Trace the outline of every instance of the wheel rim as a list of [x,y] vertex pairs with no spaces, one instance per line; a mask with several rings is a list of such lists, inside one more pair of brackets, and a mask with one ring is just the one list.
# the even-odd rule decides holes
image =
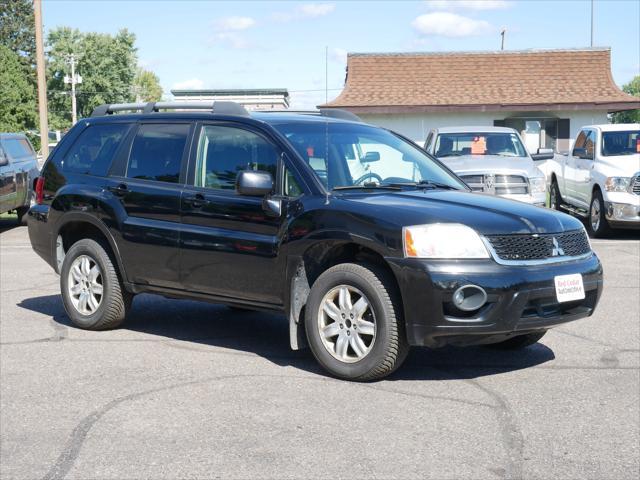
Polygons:
[[596,231],[599,229],[601,218],[601,208],[600,203],[598,198],[594,198],[591,205],[591,212],[590,216],[591,226],[594,231]]
[[556,194],[557,196],[556,188],[555,184],[552,184],[550,195],[550,208],[553,209],[557,209],[557,205]]
[[375,342],[377,326],[374,312],[368,299],[361,291],[354,287],[346,285],[340,285],[333,288],[326,293],[321,302],[318,314],[318,331],[324,347],[336,359],[345,363],[353,363],[361,360],[369,354]]
[[74,260],[69,271],[68,278],[68,295],[75,309],[82,315],[90,315],[96,312],[100,305],[103,297],[104,290],[102,272],[96,261],[92,258],[86,255],[81,255]]

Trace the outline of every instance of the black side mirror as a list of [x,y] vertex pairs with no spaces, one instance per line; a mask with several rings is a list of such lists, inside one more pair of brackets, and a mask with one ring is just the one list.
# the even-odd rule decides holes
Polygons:
[[592,158],[589,154],[586,148],[575,148],[573,151],[573,156],[578,158],[591,160]]
[[237,176],[236,181],[236,190],[239,194],[248,196],[263,197],[272,192],[274,183],[272,175],[270,173],[262,171],[240,171]]
[[369,163],[376,162],[380,160],[380,152],[371,151],[366,153],[364,157],[361,158],[361,162],[364,163]]
[[554,153],[553,149],[539,148],[536,154],[532,154],[531,157],[534,161],[538,161],[552,159],[554,158]]

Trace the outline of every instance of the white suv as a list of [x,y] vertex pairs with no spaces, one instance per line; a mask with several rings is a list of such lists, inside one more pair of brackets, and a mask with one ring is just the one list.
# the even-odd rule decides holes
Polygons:
[[582,128],[570,152],[565,156],[557,156],[550,164],[551,175],[550,204],[552,208],[563,209],[588,219],[588,227],[594,237],[606,236],[612,228],[640,228],[640,124],[589,125]]

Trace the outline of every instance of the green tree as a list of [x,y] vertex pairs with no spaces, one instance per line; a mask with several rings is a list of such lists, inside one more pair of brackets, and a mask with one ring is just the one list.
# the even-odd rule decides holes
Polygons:
[[0,45],[0,131],[7,132],[23,132],[36,126],[36,99],[35,88],[24,73],[24,67],[18,54],[12,51],[4,45]]
[[134,89],[136,96],[136,101],[151,102],[159,101],[162,97],[163,91],[160,85],[158,76],[154,73],[150,71],[138,68],[134,82]]
[[[35,64],[35,33],[33,4],[31,0],[0,0],[0,44],[5,46],[15,53],[19,55],[21,63],[26,67],[32,70]],[[34,83],[35,85],[35,72],[34,75]]]
[[[612,117],[613,123],[640,123],[640,109],[637,109],[614,113]],[[636,97],[640,97],[640,75],[637,75],[628,83],[623,86],[623,91]]]
[[48,51],[48,82],[50,113],[50,120],[54,128],[67,128],[71,122],[71,109],[70,86],[64,83],[64,76],[70,74],[70,55],[74,56],[76,64],[76,73],[82,76],[82,83],[78,85],[76,91],[78,117],[88,117],[94,108],[100,104],[109,103],[131,102],[136,98],[133,86],[137,68],[137,57],[135,44],[135,35],[124,29],[113,35],[92,32],[86,33],[67,27],[61,27],[50,31],[47,39]]

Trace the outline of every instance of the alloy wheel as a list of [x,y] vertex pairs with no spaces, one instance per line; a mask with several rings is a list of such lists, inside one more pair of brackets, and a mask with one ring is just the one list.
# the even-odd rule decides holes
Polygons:
[[376,332],[376,324],[375,315],[368,299],[362,292],[353,286],[345,285],[339,285],[328,291],[322,299],[318,315],[318,330],[324,347],[333,357],[342,362],[353,363],[361,360],[369,354],[375,342]]
[[600,227],[601,217],[601,207],[600,202],[598,198],[595,198],[592,200],[590,216],[591,227],[594,232],[598,231]]
[[79,255],[73,262],[69,271],[68,278],[68,292],[71,302],[76,310],[83,315],[91,315],[95,313],[99,307],[102,301],[104,288],[102,272],[96,261],[92,258],[86,255]]

